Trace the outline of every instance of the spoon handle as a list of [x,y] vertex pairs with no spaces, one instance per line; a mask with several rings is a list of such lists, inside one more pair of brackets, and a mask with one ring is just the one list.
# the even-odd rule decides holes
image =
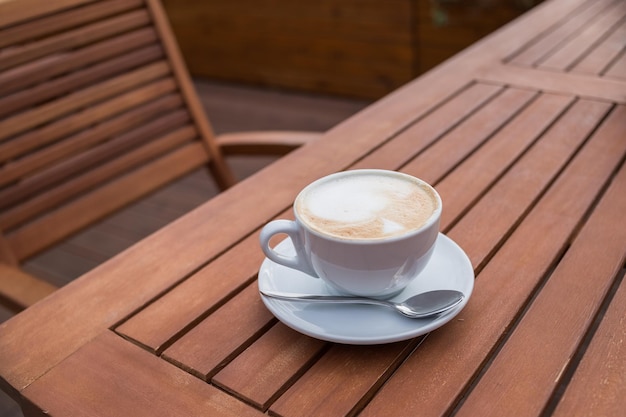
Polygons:
[[325,302],[338,303],[347,303],[354,304],[354,303],[390,306],[388,302],[381,300],[358,297],[354,297],[338,295],[339,296],[329,295],[318,295],[295,293],[284,293],[260,290],[261,294],[271,298],[274,298],[289,301]]

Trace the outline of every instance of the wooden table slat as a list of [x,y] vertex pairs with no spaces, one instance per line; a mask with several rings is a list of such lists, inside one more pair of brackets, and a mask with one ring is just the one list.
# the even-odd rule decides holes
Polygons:
[[[219,305],[226,295],[235,293],[238,289],[251,282],[255,276],[264,257],[258,243],[258,232],[245,239],[229,252],[198,272],[116,328],[117,332],[155,351],[159,352],[193,323]],[[223,276],[222,270],[229,270],[229,276]],[[150,325],[157,322],[158,326]]]
[[387,379],[391,373],[406,357],[414,348],[419,339],[411,341],[375,346],[359,346],[335,345],[306,373],[284,394],[270,408],[270,412],[282,417],[345,416],[359,410],[369,398]]
[[[626,210],[626,166],[622,166],[621,171],[578,236],[514,330],[509,339],[470,394],[465,398],[463,406],[457,415],[462,416],[489,415],[506,415],[531,416],[538,415],[548,403],[554,390],[558,387],[563,375],[570,366],[575,366],[571,360],[613,281],[622,268],[626,259],[626,228],[615,226],[621,221]],[[625,135],[624,126],[622,122],[621,135]],[[561,299],[566,302],[554,302]]]
[[[371,417],[389,414],[396,416],[438,416],[446,414],[455,407],[467,388],[506,333],[510,325],[544,277],[558,261],[569,242],[572,232],[582,220],[626,153],[622,120],[626,112],[623,107],[611,115],[610,123],[605,123],[573,160],[477,277],[472,299],[458,318],[430,335],[396,372],[360,415]],[[463,248],[471,255],[474,246],[471,242]],[[575,194],[579,197],[572,202],[571,194]],[[549,238],[537,239],[538,234]],[[402,397],[401,403],[393,400]],[[482,337],[476,338],[478,332]]]
[[622,279],[616,293],[612,299],[607,311],[594,335],[590,345],[584,353],[583,359],[577,367],[571,380],[554,413],[555,417],[579,415],[614,417],[621,416],[626,408],[626,396],[624,392],[626,385],[626,284],[623,276],[625,271],[622,271]]
[[273,324],[275,320],[273,316],[265,307],[259,296],[257,282],[249,286],[227,303],[197,325],[163,353],[163,357],[176,363],[203,379],[208,379],[217,372]]
[[431,184],[437,184],[459,164],[475,151],[493,135],[508,124],[517,114],[537,97],[537,93],[528,90],[508,88],[498,96],[481,108],[471,117],[462,122],[430,147],[427,152],[419,155],[401,167],[403,171],[410,172]]
[[608,78],[620,79],[622,80],[626,79],[626,48],[623,49],[621,54],[611,65],[607,70],[604,75]]
[[363,158],[356,164],[350,167],[354,169],[365,168],[396,169],[409,160],[413,156],[429,146],[456,124],[462,121],[483,105],[496,97],[502,90],[501,86],[492,85],[479,83],[463,87],[453,96],[435,104],[433,111],[414,122],[408,127],[379,148],[374,153]]
[[286,389],[301,373],[305,371],[323,350],[327,343],[307,336],[297,332],[280,323],[278,323],[245,351],[212,378],[212,383],[224,388],[261,408],[266,409],[272,401]]
[[596,43],[612,31],[623,19],[626,14],[626,3],[620,1],[612,4],[601,12],[595,19],[594,23],[577,32],[574,36],[567,39],[550,55],[546,57],[538,63],[537,67],[543,69],[548,69],[566,71],[582,57],[587,51],[591,50]]
[[585,3],[567,15],[559,15],[557,22],[553,24],[549,31],[539,33],[533,41],[528,43],[508,61],[513,64],[532,67],[543,58],[547,56],[561,45],[563,41],[575,34],[590,21],[612,4],[616,0],[599,0]]
[[[243,403],[134,345],[127,342],[111,332],[104,332],[65,360],[53,370],[26,389],[25,393],[37,407],[45,411],[45,415],[106,416],[117,417],[123,415],[143,416],[206,415],[228,417],[259,416],[263,415],[260,411],[252,409]],[[132,369],[125,366],[125,361],[132,361],[134,365]]]
[[475,153],[465,160],[449,175],[442,181],[434,185],[442,197],[445,207],[441,218],[442,230],[447,230],[464,212],[471,203],[476,200],[519,158],[566,109],[573,101],[572,97],[544,94],[534,101],[505,126]]
[[[471,245],[474,249],[468,254],[476,270],[482,269],[490,255],[509,234],[514,227],[521,222],[526,213],[561,171],[578,149],[600,123],[611,107],[608,103],[582,100],[576,102],[561,117],[558,123],[551,126],[533,146],[528,149],[493,187],[472,207],[470,212],[458,222],[449,236],[463,247]],[[449,194],[449,188],[444,188],[442,194],[444,201]],[[456,170],[455,174],[463,171]]]
[[572,67],[571,72],[598,75],[603,75],[606,69],[619,55],[626,45],[626,20],[624,20],[611,34],[604,39],[596,46],[582,59]]

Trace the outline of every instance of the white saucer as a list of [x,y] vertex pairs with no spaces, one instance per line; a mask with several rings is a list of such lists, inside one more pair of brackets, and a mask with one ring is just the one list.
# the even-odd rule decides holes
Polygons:
[[[429,332],[452,320],[466,305],[472,293],[474,282],[473,268],[466,254],[456,243],[443,234],[439,234],[432,257],[424,271],[401,293],[391,299],[400,301],[420,292],[438,289],[451,289],[463,292],[465,296],[461,304],[449,312],[440,316],[424,319],[410,319],[384,307],[345,304],[339,305],[312,303],[300,301],[294,302],[279,300],[260,295],[266,306],[281,322],[302,333],[322,340],[348,344],[377,344],[394,342],[409,339]],[[266,258],[259,271],[258,280],[260,290],[316,294],[330,294],[334,292],[319,279],[278,264]],[[276,250],[282,253],[293,255],[294,251],[291,240],[287,238],[277,245]]]

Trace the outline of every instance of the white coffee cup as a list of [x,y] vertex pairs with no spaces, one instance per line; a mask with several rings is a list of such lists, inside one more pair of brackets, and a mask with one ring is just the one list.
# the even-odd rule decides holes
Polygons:
[[[299,193],[293,205],[296,221],[278,220],[270,222],[262,229],[260,237],[261,246],[266,256],[274,262],[322,279],[331,287],[341,293],[378,298],[389,298],[403,290],[425,267],[433,251],[438,234],[442,203],[437,191],[424,181],[403,173],[384,170],[353,170],[341,172],[324,177],[310,184]],[[270,239],[276,234],[286,234],[292,241],[296,255],[290,256],[279,253],[270,246]]]

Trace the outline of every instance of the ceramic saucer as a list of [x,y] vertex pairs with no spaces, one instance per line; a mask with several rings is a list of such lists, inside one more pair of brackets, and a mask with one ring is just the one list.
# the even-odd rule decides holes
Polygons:
[[[451,289],[462,291],[465,297],[461,304],[443,315],[424,319],[412,319],[404,317],[390,309],[370,305],[346,304],[339,305],[284,301],[261,296],[267,308],[283,323],[301,333],[323,340],[348,344],[378,344],[394,342],[409,339],[429,332],[452,320],[466,305],[472,293],[474,282],[473,268],[466,254],[456,243],[443,234],[439,234],[433,255],[427,266],[409,286],[392,300],[401,301],[420,292],[438,289]],[[319,279],[276,263],[266,258],[260,268],[258,278],[260,290],[314,294],[330,294],[334,292]],[[288,238],[277,245],[276,250],[287,255],[295,254],[292,243]]]

